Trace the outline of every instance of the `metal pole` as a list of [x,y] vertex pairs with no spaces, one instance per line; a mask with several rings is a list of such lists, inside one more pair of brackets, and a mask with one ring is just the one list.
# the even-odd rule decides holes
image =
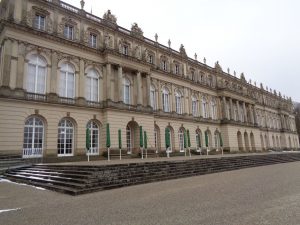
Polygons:
[[108,161],[110,161],[110,148],[108,148]]
[[122,159],[121,154],[122,154],[121,151],[121,147],[120,150],[120,161]]
[[141,152],[141,158],[143,159],[144,158],[143,155],[143,148],[140,148]]
[[169,153],[169,148],[167,148],[166,152],[167,150],[167,158],[170,158]]
[[191,153],[190,148],[188,148],[189,150],[189,157],[191,157]]
[[147,148],[145,149],[146,155],[146,160],[147,158]]

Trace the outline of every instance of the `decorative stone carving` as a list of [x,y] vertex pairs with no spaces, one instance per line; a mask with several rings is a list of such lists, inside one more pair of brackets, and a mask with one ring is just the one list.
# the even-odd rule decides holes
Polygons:
[[244,74],[245,73],[241,73],[240,78],[242,82],[246,82],[246,80]]
[[134,55],[137,59],[141,59],[141,47],[140,46],[136,46],[134,49]]
[[183,44],[182,43],[179,49],[180,54],[185,57],[187,57],[186,51]]
[[219,63],[219,62],[218,60],[215,64],[215,67],[216,71],[221,72],[222,72],[222,69]]
[[143,36],[143,32],[141,28],[139,27],[137,23],[133,23],[131,27],[131,34],[136,37],[142,38]]
[[69,24],[73,26],[74,30],[74,40],[79,40],[79,30],[76,22],[70,17],[63,17],[60,24],[59,23],[58,30],[58,34],[63,37],[64,35],[64,28],[66,24]]
[[195,53],[194,57],[197,62],[197,54]]
[[111,25],[117,25],[117,18],[116,16],[112,14],[110,10],[108,10],[103,16],[104,22],[106,22],[106,24]]
[[157,43],[158,39],[158,36],[156,32],[155,36],[155,40]]

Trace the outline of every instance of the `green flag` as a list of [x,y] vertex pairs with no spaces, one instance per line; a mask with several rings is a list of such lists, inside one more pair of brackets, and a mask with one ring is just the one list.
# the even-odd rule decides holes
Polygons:
[[205,142],[207,148],[208,146],[208,135],[206,130],[205,132]]
[[110,130],[109,123],[107,123],[106,128],[106,147],[109,148],[110,148],[111,144],[110,137]]
[[91,143],[90,130],[89,128],[86,128],[86,147],[87,151],[89,151],[91,146]]
[[223,147],[223,142],[222,137],[220,132],[219,134],[220,142],[220,146]]
[[121,134],[121,129],[119,129],[118,132],[118,137],[119,149],[122,149],[122,145]]
[[184,148],[187,148],[187,137],[186,130],[184,130]]
[[142,148],[144,144],[143,143],[143,130],[141,125],[140,128],[140,147]]
[[188,147],[191,147],[190,134],[189,130],[187,130],[187,137],[188,143]]
[[147,134],[145,130],[144,132],[144,146],[146,150],[147,148]]
[[170,132],[169,128],[165,128],[165,139],[166,149],[170,147]]

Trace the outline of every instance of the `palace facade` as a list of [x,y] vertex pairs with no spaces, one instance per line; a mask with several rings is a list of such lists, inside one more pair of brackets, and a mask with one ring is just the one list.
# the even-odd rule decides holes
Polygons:
[[59,0],[2,0],[0,4],[0,60],[0,153],[21,154],[25,157],[45,157],[78,156],[85,154],[86,128],[91,130],[91,150],[93,155],[102,155],[106,150],[106,124],[110,123],[111,149],[118,149],[118,130],[121,129],[123,151],[134,154],[139,153],[139,126],[148,134],[148,149],[160,152],[166,151],[165,142],[165,129],[170,128],[171,152],[184,152],[184,131],[189,130],[192,150],[206,149],[206,135],[210,151],[217,150],[221,147],[220,138],[225,151],[262,151],[272,149],[299,149],[299,141],[296,131],[292,100],[281,95],[281,93],[246,81],[244,73],[238,77],[222,70],[218,62],[212,68],[203,62],[187,57],[183,44],[178,51],[159,43],[157,34],[154,41],[143,36],[142,30],[135,22],[130,31],[118,26],[116,17],[108,10],[101,19],[84,10],[84,1],[81,1],[81,10]]

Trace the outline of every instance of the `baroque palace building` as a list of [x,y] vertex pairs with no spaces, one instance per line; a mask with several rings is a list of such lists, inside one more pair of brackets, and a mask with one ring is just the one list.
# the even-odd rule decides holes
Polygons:
[[272,149],[299,149],[299,142],[295,127],[292,100],[281,95],[281,93],[246,81],[244,74],[237,78],[235,73],[224,72],[218,62],[212,67],[198,61],[196,54],[194,59],[188,57],[183,46],[177,51],[160,43],[156,34],[155,41],[146,38],[136,23],[128,30],[118,26],[116,17],[108,10],[101,19],[85,11],[83,0],[79,9],[59,0],[2,0],[0,4],[0,56],[0,153],[21,154],[25,157],[52,157],[85,155],[86,128],[91,129],[91,147],[93,155],[102,155],[106,150],[106,123],[110,124],[112,150],[118,148],[118,130],[121,129],[123,151],[135,154],[139,153],[139,126],[148,134],[148,150],[165,152],[165,129],[170,128],[171,152],[184,152],[184,131],[189,130],[192,150],[206,149],[205,135],[211,151],[219,149],[221,134],[224,150],[232,152],[241,151],[262,151]]

